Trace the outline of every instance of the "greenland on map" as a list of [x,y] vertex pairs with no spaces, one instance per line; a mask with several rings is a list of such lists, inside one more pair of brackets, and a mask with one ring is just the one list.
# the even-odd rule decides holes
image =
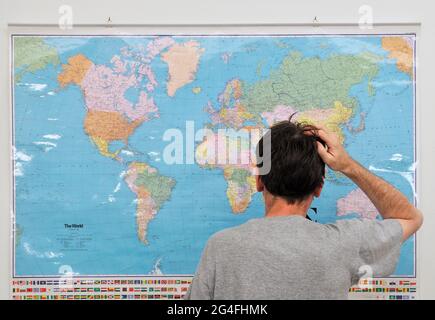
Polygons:
[[[65,265],[76,275],[189,275],[194,273],[206,241],[214,232],[264,216],[264,207],[249,166],[207,162],[211,139],[221,129],[265,129],[295,113],[294,120],[324,125],[336,133],[351,155],[366,167],[398,188],[413,202],[415,197],[415,34],[337,35],[288,35],[131,36],[110,35],[98,36],[12,35],[12,84],[14,191],[13,222],[13,276],[57,276]],[[310,216],[321,224],[351,218],[380,219],[380,215],[361,190],[343,175],[327,171],[322,197],[314,201]],[[195,132],[205,128],[212,134],[201,140],[183,141],[185,158],[179,163],[165,161],[165,148],[172,142],[164,138],[168,130],[179,130],[184,136],[191,129]],[[415,277],[415,237],[403,243],[400,259],[394,276]],[[185,151],[193,148],[195,156],[192,162]]]

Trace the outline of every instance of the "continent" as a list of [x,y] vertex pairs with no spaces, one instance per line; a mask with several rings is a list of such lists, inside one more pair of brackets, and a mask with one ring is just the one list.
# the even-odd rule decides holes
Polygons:
[[293,107],[279,105],[271,112],[263,112],[261,115],[266,121],[269,126],[271,126],[277,122],[289,119],[289,116],[294,114],[293,119],[298,121],[315,125],[323,125],[331,131],[337,133],[342,143],[344,140],[344,135],[341,128],[342,124],[347,123],[350,119],[353,113],[351,108],[344,107],[341,102],[335,100],[333,108],[323,109],[316,109],[299,112]]
[[378,216],[379,213],[373,204],[364,193],[364,192],[359,188],[352,191],[347,195],[337,201],[337,216],[343,216],[351,214],[358,214],[361,218],[374,219]]
[[368,78],[369,82],[378,74],[378,56],[366,53],[358,55],[335,55],[325,59],[315,57],[305,58],[298,52],[292,52],[284,59],[279,68],[272,70],[268,78],[252,84],[242,83],[245,88],[241,102],[251,114],[258,116],[263,112],[272,111],[277,105],[294,106],[299,112],[316,109],[329,109],[338,101],[349,108],[354,109],[357,105],[357,100],[349,95],[349,91],[352,86]]
[[134,162],[129,165],[126,173],[124,179],[131,191],[135,193],[137,198],[136,205],[136,216],[137,234],[140,241],[145,244],[148,244],[147,235],[149,222],[154,218],[158,211],[165,202],[169,200],[172,190],[175,185],[175,180],[171,178],[159,174],[157,170],[144,163]]
[[43,69],[50,64],[57,66],[60,62],[56,49],[47,45],[42,37],[30,37],[20,36],[18,37],[14,37],[14,58],[15,80],[20,81],[24,73],[29,72],[34,72]]
[[204,49],[200,47],[198,42],[194,41],[190,41],[182,44],[175,44],[172,46],[165,52],[161,54],[162,60],[168,64],[169,73],[167,87],[167,94],[172,97],[178,89],[191,82],[195,79],[195,75],[199,64],[200,57],[204,51]]
[[389,59],[396,59],[396,64],[398,69],[408,74],[412,77],[413,75],[413,47],[411,43],[407,38],[399,36],[382,37],[382,48],[389,52]]
[[[174,44],[173,40],[168,37],[154,39],[145,47],[133,48],[127,47],[120,49],[120,55],[114,55],[107,65],[97,65],[81,53],[69,58],[66,64],[62,65],[62,71],[58,76],[58,81],[62,89],[69,85],[75,85],[79,87],[84,97],[86,112],[83,128],[86,133],[97,148],[101,155],[122,162],[119,153],[126,148],[124,146],[112,152],[110,146],[112,142],[121,141],[127,147],[129,138],[141,124],[152,119],[159,117],[158,109],[154,102],[152,94],[158,83],[151,67],[152,60],[164,50]],[[157,213],[164,202],[168,201],[176,181],[171,178],[160,175],[157,170],[144,163],[134,162],[128,165],[124,179],[131,191],[136,194],[136,220],[138,237],[143,244],[148,244],[147,235],[148,225]],[[126,98],[130,89],[137,94],[137,102],[132,102]]]
[[249,205],[252,199],[252,195],[256,192],[256,185],[255,176],[253,176],[249,170],[231,167],[232,166],[227,166],[224,170],[224,177],[228,184],[227,192],[226,192],[229,203],[234,213],[241,213],[245,211]]
[[212,122],[212,126],[223,125],[227,127],[238,129],[242,128],[245,122],[254,119],[253,115],[246,111],[246,107],[241,103],[242,91],[242,82],[238,79],[233,79],[228,81],[223,92],[219,95],[218,100],[220,107],[218,110],[214,109],[211,103],[206,106],[205,110],[210,116]]
[[[96,65],[81,53],[69,58],[67,64],[62,65],[62,71],[58,76],[58,81],[62,87],[72,84],[79,86],[83,94],[87,111],[84,123],[84,130],[88,135],[97,148],[101,155],[120,161],[118,155],[122,148],[113,152],[109,151],[110,143],[119,140],[128,146],[128,138],[142,122],[158,117],[158,109],[148,91],[152,91],[152,76],[148,73],[149,86],[144,90],[140,91],[137,103],[133,103],[125,98],[126,90],[139,86],[140,81],[132,68],[130,73],[124,73],[127,69],[123,62],[117,56],[112,59],[113,68],[103,65]],[[146,69],[148,65],[133,65],[137,67],[139,75]]]
[[[224,140],[224,144],[220,143],[218,134],[213,133],[205,138],[196,148],[196,161],[203,169],[222,169],[224,178],[227,183],[227,189],[226,194],[233,213],[241,213],[245,211],[251,202],[252,196],[256,191],[255,177],[253,174],[253,159],[251,159],[251,153],[249,139],[242,136],[238,137],[239,141]],[[231,154],[237,156],[232,159]]]

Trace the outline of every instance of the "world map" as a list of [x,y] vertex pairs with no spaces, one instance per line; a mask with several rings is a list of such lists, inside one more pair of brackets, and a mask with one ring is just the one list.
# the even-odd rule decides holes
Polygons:
[[[337,134],[351,155],[370,170],[394,185],[413,202],[415,194],[415,35],[278,35],[138,36],[115,35],[95,36],[13,35],[12,85],[14,173],[14,276],[57,276],[66,265],[77,275],[189,275],[194,273],[206,241],[215,232],[264,216],[264,205],[249,164],[220,163],[209,159],[225,153],[220,149],[210,153],[221,129],[243,130],[266,129],[294,114],[293,120],[323,125]],[[380,220],[380,215],[361,190],[343,175],[327,170],[322,196],[315,200],[308,215],[318,223],[332,223],[339,219],[359,218]],[[394,276],[415,276],[415,239],[411,238],[403,244],[400,260]],[[172,149],[170,162],[166,150],[172,142],[167,132],[181,132],[180,142],[181,150]],[[210,133],[201,139],[188,140],[189,133],[203,129]]]

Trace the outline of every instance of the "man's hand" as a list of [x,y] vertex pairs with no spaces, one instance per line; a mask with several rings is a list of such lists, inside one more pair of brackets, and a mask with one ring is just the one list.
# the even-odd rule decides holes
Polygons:
[[332,169],[343,173],[349,178],[367,195],[384,219],[395,219],[401,224],[403,232],[402,240],[404,241],[419,229],[423,221],[423,217],[420,211],[408,201],[408,199],[398,190],[385,181],[373,174],[355,161],[347,153],[336,135],[327,131],[324,127],[318,126],[318,130],[309,134],[316,134],[326,145],[326,147],[317,141],[318,152],[323,161]]
[[317,143],[318,153],[322,159],[332,170],[339,171],[344,173],[353,163],[353,159],[349,155],[341,144],[336,134],[330,132],[325,128],[321,126],[318,126],[318,130],[316,132],[318,137],[326,143],[326,147],[318,141]]

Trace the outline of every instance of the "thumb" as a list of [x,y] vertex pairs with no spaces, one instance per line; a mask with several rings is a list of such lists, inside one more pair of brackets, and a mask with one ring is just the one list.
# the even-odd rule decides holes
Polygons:
[[329,157],[330,156],[327,150],[324,145],[317,141],[317,150],[320,156],[325,163],[326,161]]

